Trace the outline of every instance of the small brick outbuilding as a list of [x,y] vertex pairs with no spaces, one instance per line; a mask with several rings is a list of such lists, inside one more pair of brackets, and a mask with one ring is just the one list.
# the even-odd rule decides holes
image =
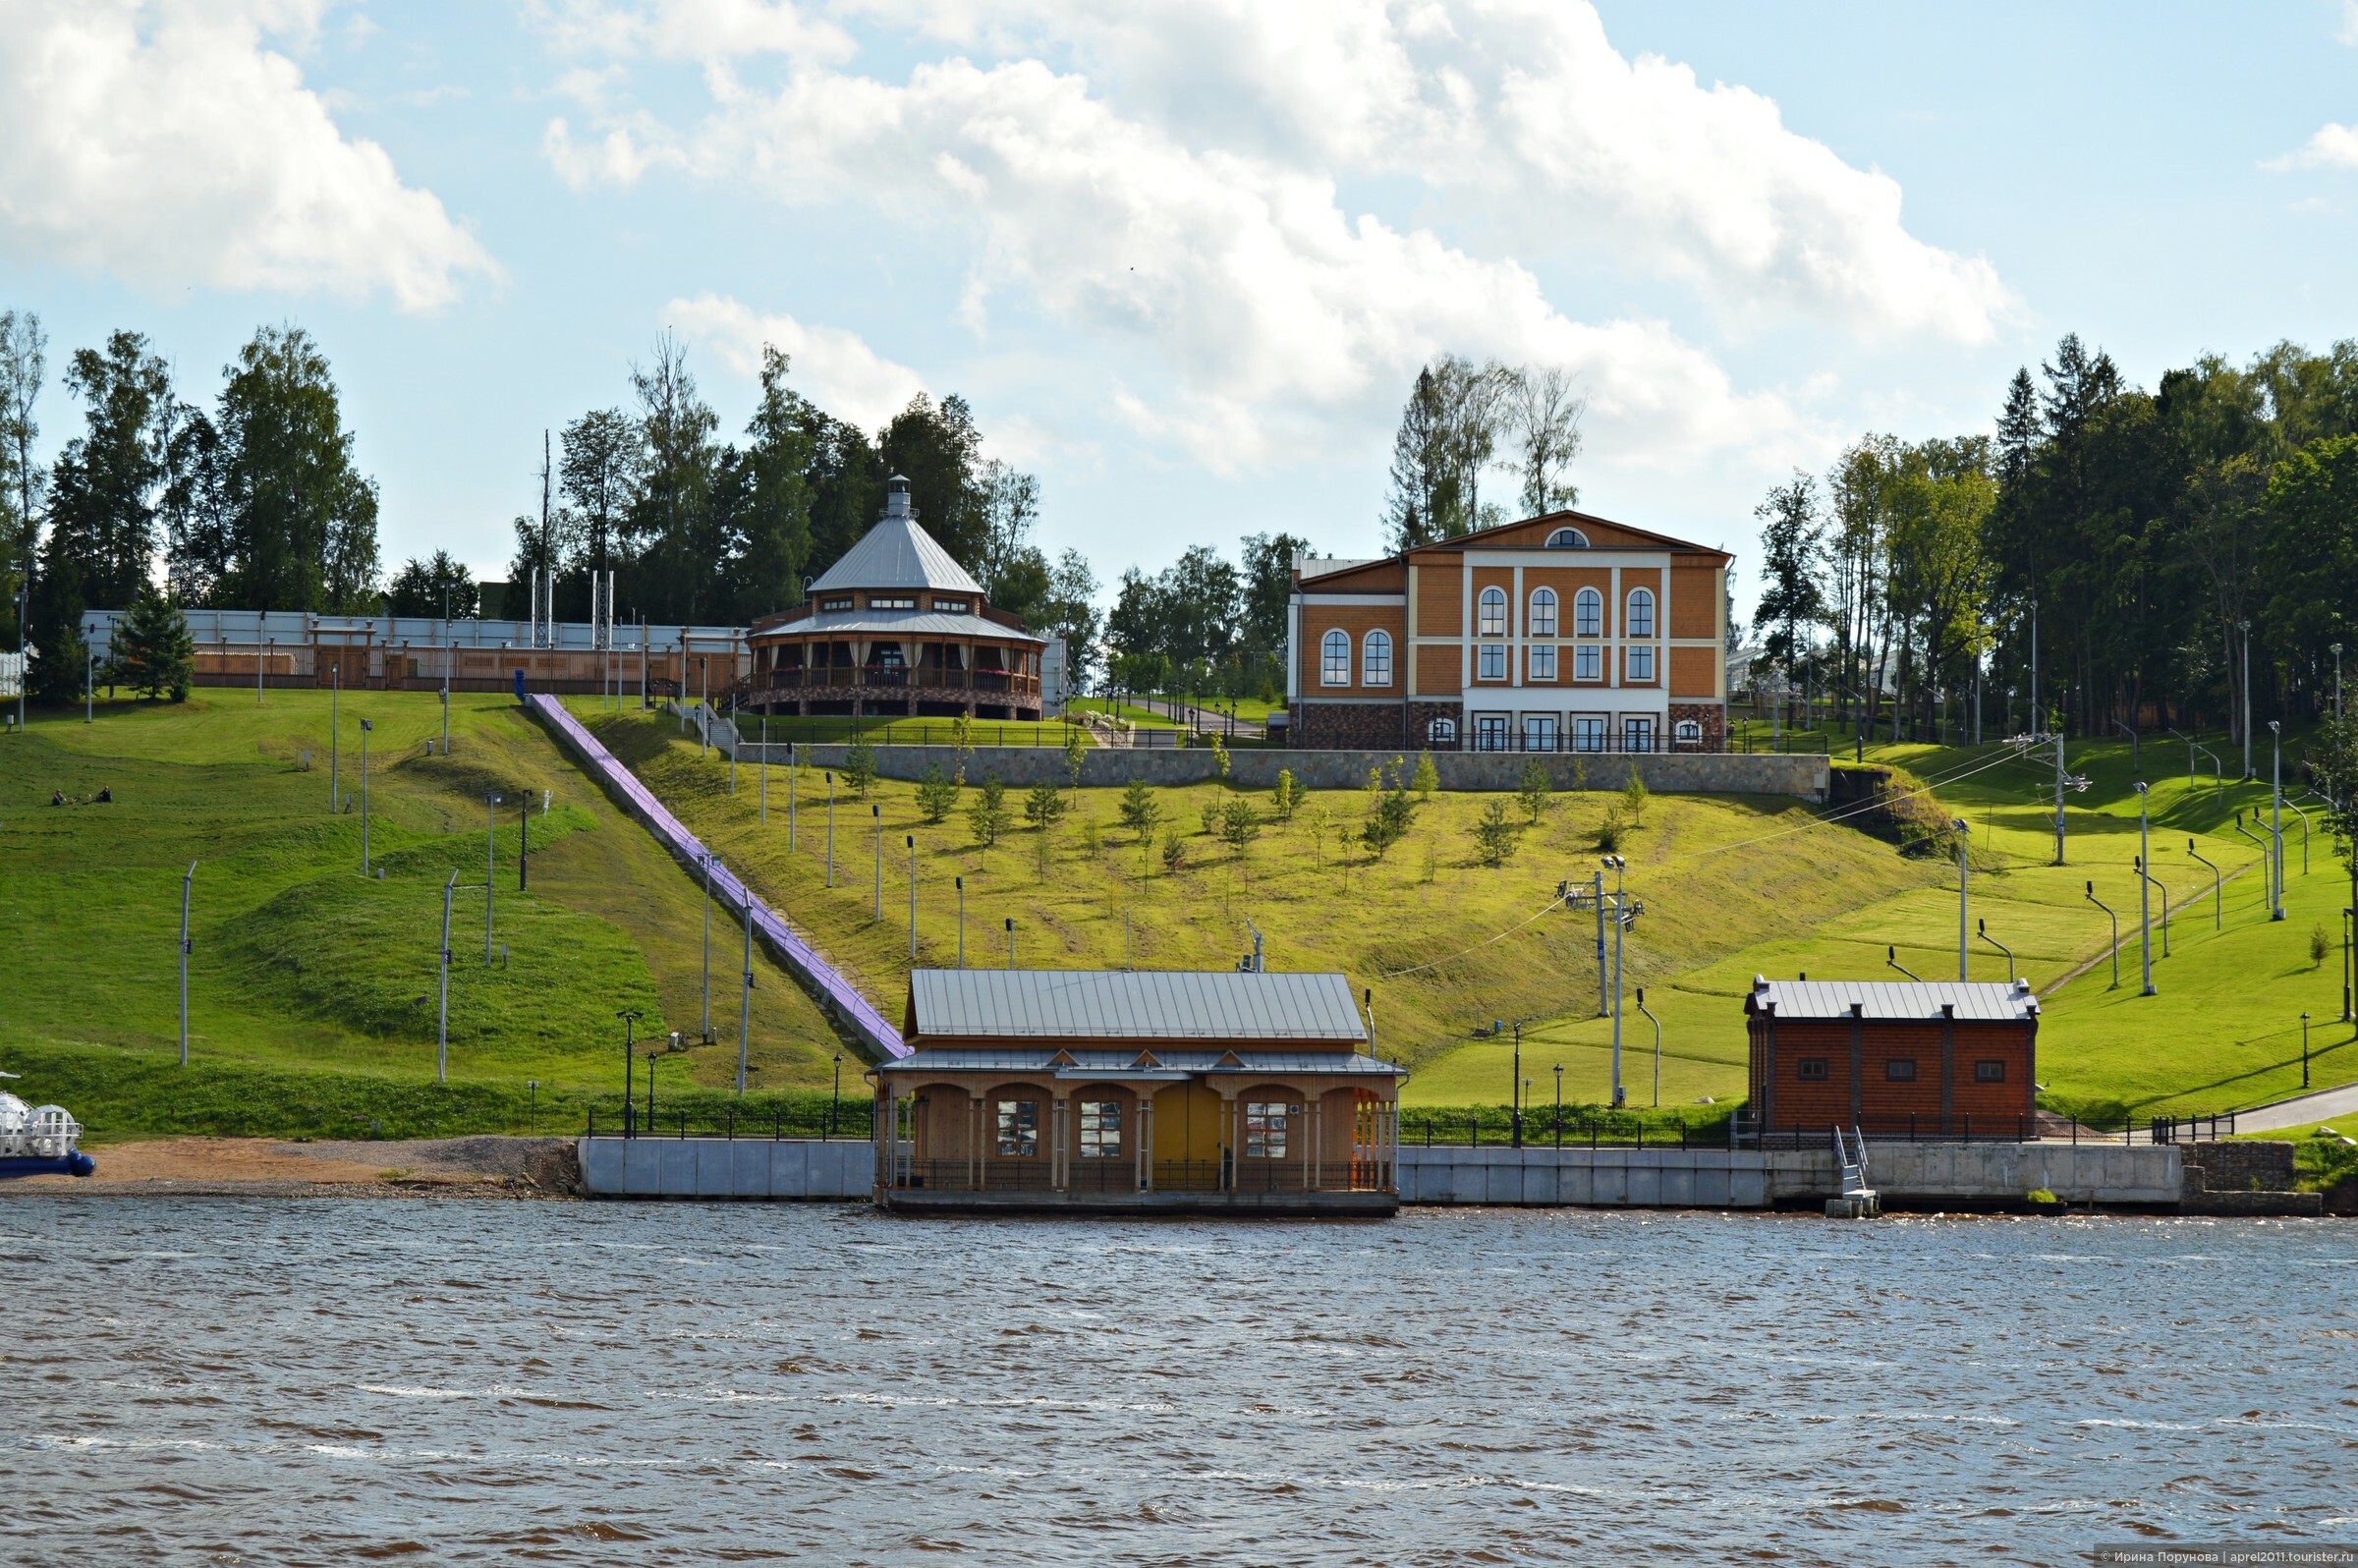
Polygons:
[[1762,1132],[1824,1135],[1830,1127],[1859,1128],[1869,1136],[2029,1139],[2036,1136],[2034,1084],[2039,1004],[2027,982],[1772,981],[1757,975],[1746,1004],[1750,1041],[1750,1104]]

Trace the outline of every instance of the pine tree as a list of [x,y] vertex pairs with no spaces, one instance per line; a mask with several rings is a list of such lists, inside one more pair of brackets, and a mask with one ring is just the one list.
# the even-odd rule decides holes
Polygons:
[[144,587],[131,608],[124,627],[120,655],[124,681],[134,692],[146,697],[168,696],[174,701],[185,701],[192,683],[195,646],[183,609],[149,586]]
[[943,774],[939,764],[929,767],[926,776],[916,787],[916,801],[928,823],[939,823],[956,808],[959,787]]
[[1537,757],[1528,760],[1522,774],[1518,791],[1520,802],[1534,826],[1540,821],[1549,803],[1551,784],[1546,767]]
[[1484,865],[1493,868],[1501,867],[1512,855],[1516,847],[1518,828],[1510,819],[1504,802],[1493,799],[1488,805],[1481,820],[1475,829],[1478,857]]
[[968,815],[977,843],[985,849],[991,848],[1010,826],[1010,814],[1005,804],[1005,785],[994,776],[987,775]]

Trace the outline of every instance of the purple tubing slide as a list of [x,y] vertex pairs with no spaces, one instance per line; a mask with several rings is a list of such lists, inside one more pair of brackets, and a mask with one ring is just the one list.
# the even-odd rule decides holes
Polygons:
[[[871,1003],[819,957],[790,926],[714,857],[711,862],[711,887],[722,904],[740,918],[750,905],[754,926],[769,951],[818,996],[823,1007],[865,1044],[873,1059],[897,1059],[913,1054],[900,1036]],[[709,853],[618,759],[614,758],[553,697],[537,693],[527,700],[530,706],[624,804],[627,811],[653,834],[691,873],[701,872]]]

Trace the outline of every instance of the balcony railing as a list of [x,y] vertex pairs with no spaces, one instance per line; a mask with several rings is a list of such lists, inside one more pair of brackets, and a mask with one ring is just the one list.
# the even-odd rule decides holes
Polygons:
[[[1298,1158],[1211,1160],[1158,1160],[1151,1163],[1152,1191],[1199,1194],[1245,1194],[1382,1192],[1393,1190],[1390,1162],[1372,1157],[1322,1164],[1315,1171]],[[969,1160],[900,1159],[892,1185],[899,1189],[947,1193],[1048,1193],[1056,1190],[1050,1161],[1044,1154],[1023,1158],[987,1157],[978,1166]],[[1138,1191],[1138,1160],[1128,1155],[1097,1159],[1071,1159],[1061,1190],[1085,1195]]]
[[1039,677],[987,670],[965,670],[928,666],[895,669],[870,667],[756,670],[748,681],[750,691],[833,690],[856,688],[923,688],[1038,694]]

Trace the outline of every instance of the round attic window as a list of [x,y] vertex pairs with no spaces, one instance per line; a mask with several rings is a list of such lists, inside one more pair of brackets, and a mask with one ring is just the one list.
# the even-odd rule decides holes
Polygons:
[[1590,540],[1580,530],[1566,527],[1557,529],[1549,534],[1544,544],[1548,548],[1590,548]]

